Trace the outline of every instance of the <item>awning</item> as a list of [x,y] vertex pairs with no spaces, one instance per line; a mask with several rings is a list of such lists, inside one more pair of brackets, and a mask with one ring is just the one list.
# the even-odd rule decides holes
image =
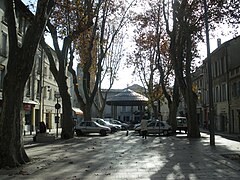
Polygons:
[[77,115],[83,115],[83,111],[79,108],[75,107],[72,107],[72,109],[76,114]]
[[[23,100],[23,104],[37,105],[40,104],[38,102],[25,98]],[[0,94],[0,100],[2,100],[2,94]]]
[[37,102],[32,100],[26,99],[24,99],[23,102],[25,104],[29,104],[36,105],[40,103]]

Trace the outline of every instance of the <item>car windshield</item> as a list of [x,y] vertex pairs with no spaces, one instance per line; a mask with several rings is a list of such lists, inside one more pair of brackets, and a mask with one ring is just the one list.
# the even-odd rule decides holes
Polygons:
[[117,121],[109,121],[114,124],[118,124],[121,125],[121,123]]
[[112,123],[105,121],[104,122],[105,124],[110,125]]
[[147,125],[150,127],[154,127],[155,126],[155,122],[151,122]]
[[101,126],[98,122],[94,122],[96,126]]
[[87,124],[85,122],[81,122],[80,125],[81,126],[85,126]]

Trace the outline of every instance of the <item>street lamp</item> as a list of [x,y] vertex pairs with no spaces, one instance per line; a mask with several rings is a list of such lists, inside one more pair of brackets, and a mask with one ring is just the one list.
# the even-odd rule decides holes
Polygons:
[[154,115],[155,119],[158,119],[158,110],[157,112],[158,101],[155,101],[153,102],[154,106]]
[[211,146],[215,146],[215,129],[214,124],[215,124],[213,112],[213,101],[212,84],[212,78],[211,63],[210,50],[209,35],[208,18],[207,12],[208,10],[207,6],[207,2],[208,1],[204,0],[204,5],[205,17],[206,35],[207,50],[207,54],[208,72],[208,76],[209,94],[209,111],[210,129],[210,144]]
[[59,98],[61,97],[60,94],[61,93],[56,92],[54,95],[57,100],[57,103],[55,104],[55,108],[57,111],[57,115],[55,117],[55,123],[57,124],[56,129],[56,137],[58,137],[58,132],[59,118],[59,110],[61,107],[61,105],[59,103]]

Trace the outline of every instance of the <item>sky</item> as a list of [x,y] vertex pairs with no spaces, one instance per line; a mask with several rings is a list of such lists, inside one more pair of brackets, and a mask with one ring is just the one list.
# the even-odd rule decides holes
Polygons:
[[[120,67],[118,77],[119,78],[114,81],[113,89],[121,89],[126,88],[131,85],[136,84],[142,85],[140,81],[135,77],[132,76],[133,68],[134,67],[128,68],[126,67],[124,59],[123,60]],[[231,33],[232,29],[228,28],[227,27],[223,25],[224,26],[219,26],[214,32],[210,32],[210,50],[211,52],[215,50],[217,47],[217,39],[219,38],[221,39],[221,43],[223,43],[235,37],[233,33]],[[207,56],[207,48],[205,43],[201,43],[200,45],[199,43],[199,53],[201,58],[196,60],[201,63],[202,59],[203,61]],[[108,88],[108,82],[104,82],[102,85],[102,88]],[[126,49],[130,51],[133,49],[131,47],[130,49],[128,44],[126,44]],[[28,4],[30,0],[25,0],[21,0],[26,4]],[[37,1],[37,0],[31,0],[32,1],[38,2]],[[238,34],[240,34],[240,30],[239,29]]]
[[[131,85],[136,84],[142,85],[141,82],[134,77],[132,75],[133,68],[127,68],[127,67],[123,65],[122,67],[123,68],[119,70],[119,79],[115,81],[114,86],[113,84],[113,89],[119,89],[126,88]],[[217,47],[217,39],[220,38],[222,44],[227,41],[230,40],[236,36],[232,33],[231,34],[232,29],[228,28],[225,26],[219,26],[214,32],[210,32],[210,52],[213,52]],[[197,59],[197,62],[200,62],[199,66],[203,60],[207,57],[207,48],[206,43],[201,43],[198,48],[199,48],[200,59]],[[239,29],[238,34],[240,34],[240,30]],[[130,50],[132,49],[126,48]],[[104,89],[104,85],[102,86]],[[106,86],[105,88],[107,88],[107,84]]]

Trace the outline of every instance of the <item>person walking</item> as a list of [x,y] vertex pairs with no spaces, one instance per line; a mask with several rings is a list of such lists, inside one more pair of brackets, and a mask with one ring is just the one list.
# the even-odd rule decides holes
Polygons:
[[148,121],[146,119],[142,119],[141,122],[141,128],[142,138],[145,138],[146,140],[147,136],[147,127]]

